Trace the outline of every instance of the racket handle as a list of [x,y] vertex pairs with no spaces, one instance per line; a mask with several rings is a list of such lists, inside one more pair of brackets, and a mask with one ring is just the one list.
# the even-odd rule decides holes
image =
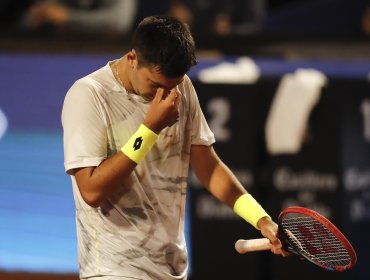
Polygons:
[[236,242],[235,244],[235,248],[238,253],[243,254],[250,252],[270,250],[270,243],[269,239],[265,238],[258,238],[260,239],[255,239],[245,240],[241,239]]

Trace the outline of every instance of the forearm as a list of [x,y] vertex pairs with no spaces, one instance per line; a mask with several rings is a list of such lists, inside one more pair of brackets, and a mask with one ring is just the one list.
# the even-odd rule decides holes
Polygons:
[[197,176],[205,187],[208,189],[211,194],[231,208],[240,216],[255,227],[259,228],[258,221],[264,217],[268,217],[268,215],[261,206],[244,188],[239,181],[227,166],[219,158],[213,148],[209,147],[196,146],[192,147],[191,158],[192,165]]
[[239,181],[227,166],[222,161],[218,156],[212,147],[198,146],[193,146],[191,154],[191,163],[194,171],[204,187],[215,197],[227,205],[232,208],[237,198],[246,193],[246,191]]
[[210,192],[216,197],[225,203],[234,210],[234,212],[256,228],[261,230],[261,219],[269,216],[260,204],[254,199],[252,195],[248,194],[238,180],[227,167],[222,162],[216,165],[215,171],[211,179],[209,187]]
[[[271,220],[269,216],[265,211],[252,196],[248,194],[242,185],[230,170],[217,156],[212,149],[211,158],[213,158],[212,164],[208,166],[209,170],[203,169],[203,171],[211,171],[209,177],[205,176],[206,173],[199,172],[202,178],[201,180],[212,194],[213,195],[228,205],[241,217],[256,228],[260,230],[262,235],[269,239],[271,243],[271,252],[285,256],[286,252],[282,251],[282,246],[280,240],[276,237],[278,229],[277,224]],[[198,169],[204,162],[199,161]]]
[[98,207],[102,201],[110,194],[114,192],[119,187],[125,187],[124,183],[133,171],[137,164],[120,151],[113,156],[105,160],[97,167],[89,167],[77,169],[74,174],[82,197],[86,203],[93,207]]
[[81,193],[85,201],[90,205],[94,207],[99,206],[101,201],[110,193],[114,191],[119,186],[121,186],[137,165],[141,162],[157,140],[158,135],[144,125],[141,125],[138,129],[121,149],[121,151],[117,152],[114,156],[102,162],[98,167],[86,168],[80,170],[76,172],[76,179]]
[[205,185],[211,194],[224,203],[230,207],[233,208],[236,200],[243,194],[247,193],[246,191],[239,181],[228,167],[220,160],[215,163],[213,172],[211,174],[208,184]]

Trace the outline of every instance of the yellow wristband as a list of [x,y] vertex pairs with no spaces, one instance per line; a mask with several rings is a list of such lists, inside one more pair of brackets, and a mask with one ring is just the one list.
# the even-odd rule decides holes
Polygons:
[[242,194],[236,201],[233,207],[234,212],[244,219],[249,223],[255,227],[257,229],[259,229],[257,225],[257,223],[261,218],[266,217],[270,217],[265,211],[259,203],[254,199],[252,195],[248,194]]
[[132,136],[129,140],[121,149],[122,152],[132,160],[138,164],[139,164],[148,152],[152,147],[158,138],[158,135],[144,125],[142,123],[139,128]]

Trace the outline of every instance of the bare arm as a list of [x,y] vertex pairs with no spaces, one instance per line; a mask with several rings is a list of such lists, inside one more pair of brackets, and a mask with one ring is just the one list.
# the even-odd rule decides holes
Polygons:
[[113,156],[105,160],[97,167],[88,167],[76,169],[74,174],[82,197],[86,203],[93,207],[98,207],[103,199],[110,193],[114,191],[119,185],[127,179],[136,166],[136,163],[129,159],[126,155],[121,152],[118,152]]
[[211,194],[227,205],[232,208],[237,198],[246,193],[245,189],[225,164],[221,160],[211,146],[192,146],[191,153],[191,165],[198,178]]
[[[191,165],[198,178],[213,196],[223,202],[231,208],[233,208],[236,200],[243,194],[247,193],[247,192],[232,172],[221,160],[211,146],[192,146],[191,153]],[[286,255],[286,252],[282,251],[282,246],[280,240],[276,237],[278,228],[277,224],[267,217],[264,217],[259,220],[257,224],[259,229],[261,230],[261,234],[270,240],[271,244],[271,251],[276,254],[282,255]]]
[[[136,166],[136,163],[120,151],[113,156],[105,160],[98,167],[87,167],[74,170],[74,174],[81,194],[86,203],[93,207],[98,207],[103,199],[111,193],[127,179]],[[163,89],[158,89],[155,97],[152,102],[145,119],[144,124],[153,131],[158,134],[163,128],[173,123],[178,116],[179,97],[175,89],[168,95],[166,97]]]

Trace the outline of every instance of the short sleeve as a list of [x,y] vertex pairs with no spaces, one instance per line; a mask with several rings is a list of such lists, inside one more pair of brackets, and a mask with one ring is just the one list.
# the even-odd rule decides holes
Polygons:
[[185,92],[188,92],[189,104],[189,116],[191,124],[191,145],[203,145],[210,146],[215,142],[215,138],[213,133],[209,127],[207,122],[201,109],[200,105],[195,89],[188,76],[186,76],[183,84]]
[[72,169],[91,166],[98,166],[107,156],[107,128],[103,117],[100,97],[87,77],[76,82],[67,93],[64,102],[62,112],[63,137],[64,153],[64,166],[67,173],[72,174]]

